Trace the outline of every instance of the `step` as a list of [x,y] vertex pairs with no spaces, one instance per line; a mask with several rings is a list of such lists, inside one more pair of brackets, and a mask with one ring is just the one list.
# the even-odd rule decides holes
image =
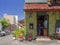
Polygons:
[[39,37],[35,40],[38,41],[51,41],[51,39],[47,37]]

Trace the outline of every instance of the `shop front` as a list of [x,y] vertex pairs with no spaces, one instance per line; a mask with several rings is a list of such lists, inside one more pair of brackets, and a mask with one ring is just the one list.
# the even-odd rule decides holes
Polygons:
[[[37,37],[37,36],[43,36],[43,37],[46,36],[48,37],[53,35],[56,34],[56,28],[59,26],[60,26],[60,23],[58,25],[57,20],[58,22],[60,21],[60,6],[51,6],[47,4],[40,4],[40,3],[28,3],[28,4],[25,4],[25,6],[24,6],[24,11],[25,11],[25,24],[26,24],[26,33],[27,34],[26,37],[28,37],[28,35],[30,35],[31,34],[34,40],[36,36]],[[59,20],[59,21],[58,21]]]

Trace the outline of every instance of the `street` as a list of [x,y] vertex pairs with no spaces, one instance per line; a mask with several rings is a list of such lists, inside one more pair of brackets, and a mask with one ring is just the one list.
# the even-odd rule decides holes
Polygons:
[[60,41],[56,40],[50,41],[44,42],[46,41],[40,41],[42,42],[36,41],[34,40],[30,42],[28,41],[19,42],[18,40],[13,40],[12,35],[7,35],[9,36],[0,37],[0,45],[60,45]]
[[0,45],[11,45],[12,37],[12,35],[7,35],[9,36],[0,37]]

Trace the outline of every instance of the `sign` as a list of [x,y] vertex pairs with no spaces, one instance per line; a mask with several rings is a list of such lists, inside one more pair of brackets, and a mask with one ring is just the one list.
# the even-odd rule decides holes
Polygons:
[[56,28],[56,33],[60,34],[60,28]]

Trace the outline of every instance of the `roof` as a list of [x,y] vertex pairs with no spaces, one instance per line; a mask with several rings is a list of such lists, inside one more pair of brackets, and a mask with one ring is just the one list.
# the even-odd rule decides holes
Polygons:
[[40,10],[60,10],[60,6],[49,6],[48,4],[44,4],[34,3],[36,4],[32,3],[30,4],[25,4],[24,9],[25,10],[37,10],[35,9]]

